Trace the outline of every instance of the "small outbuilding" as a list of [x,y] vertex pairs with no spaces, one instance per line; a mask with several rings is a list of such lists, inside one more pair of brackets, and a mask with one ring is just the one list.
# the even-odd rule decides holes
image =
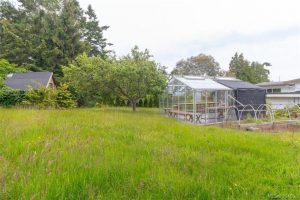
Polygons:
[[30,88],[37,89],[44,87],[54,89],[56,88],[55,83],[53,77],[53,73],[51,72],[28,72],[24,73],[17,73],[9,74],[7,77],[6,81],[6,85],[11,88],[17,90],[26,90]]
[[227,87],[231,88],[234,92],[234,97],[236,101],[235,100],[237,108],[238,107],[242,105],[244,106],[249,105],[253,106],[255,110],[256,109],[261,105],[266,103],[266,93],[265,89],[255,85],[248,82],[242,81],[238,79],[232,78],[215,78],[214,80],[219,83]]
[[208,124],[222,122],[227,114],[228,110],[233,103],[228,96],[232,93],[232,89],[217,82],[210,78],[205,77],[189,76],[173,76],[160,100],[160,105],[165,111],[165,113],[172,117],[174,117],[182,120],[200,124]]

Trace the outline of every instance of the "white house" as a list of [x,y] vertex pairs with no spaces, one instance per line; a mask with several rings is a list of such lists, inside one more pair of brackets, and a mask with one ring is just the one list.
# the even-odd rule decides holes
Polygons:
[[292,106],[296,104],[300,104],[300,77],[299,79],[289,80],[290,81],[272,82],[266,82],[258,84],[257,85],[265,89],[266,89],[267,95],[266,94],[267,103],[271,104],[273,108],[278,109],[276,108],[281,109],[285,107],[286,106]]

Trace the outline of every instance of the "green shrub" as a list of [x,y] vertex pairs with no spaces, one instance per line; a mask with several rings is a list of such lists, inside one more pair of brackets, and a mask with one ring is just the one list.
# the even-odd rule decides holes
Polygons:
[[276,110],[274,113],[275,119],[288,118],[288,116],[289,118],[288,113],[286,109],[278,109],[280,110]]
[[24,101],[25,97],[25,93],[23,91],[15,90],[12,89],[8,87],[4,86],[0,88],[0,106],[7,107],[15,106],[22,103]]
[[39,108],[55,108],[56,106],[56,101],[55,103],[56,95],[54,90],[43,87],[39,88],[41,89],[35,89],[31,88],[25,92],[25,101],[23,101],[23,105],[25,106]]
[[60,87],[57,88],[56,95],[56,106],[59,108],[72,108],[76,107],[75,99],[71,92],[68,90],[68,86],[65,84]]
[[55,90],[43,87],[39,89],[34,89],[32,88],[26,91],[25,96],[25,101],[23,101],[23,105],[29,107],[42,108],[40,109],[51,108],[71,108],[76,107],[75,100],[73,99],[75,99],[71,92],[68,90],[68,86],[66,85],[61,85],[63,86],[59,87]]

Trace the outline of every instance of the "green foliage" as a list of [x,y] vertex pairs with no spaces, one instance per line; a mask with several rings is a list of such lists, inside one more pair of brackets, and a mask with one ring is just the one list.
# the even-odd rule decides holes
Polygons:
[[[64,77],[63,81],[68,84],[76,97],[79,106],[93,106],[97,103],[102,103],[113,102],[110,98],[111,94],[108,91],[107,86],[107,78],[108,72],[111,67],[111,62],[109,59],[105,60],[100,57],[89,57],[85,54],[84,54],[77,57],[75,61],[70,65],[63,68]],[[106,96],[109,100],[105,99]]]
[[106,55],[111,51],[105,50],[106,46],[109,46],[113,44],[107,43],[107,38],[106,40],[103,36],[103,31],[107,30],[110,26],[105,26],[99,27],[99,22],[95,13],[91,5],[89,5],[87,10],[85,13],[87,17],[86,16],[85,30],[84,35],[85,41],[89,44],[90,50],[89,48],[88,55],[91,56],[100,56],[104,58],[106,57]]
[[150,59],[151,57],[148,50],[140,51],[138,47],[136,46],[131,50],[131,54],[125,56],[114,63],[112,70],[109,76],[109,85],[116,95],[124,99],[129,101],[133,111],[135,111],[137,103],[142,99],[147,97],[149,95],[156,95],[162,92],[166,85],[166,76],[156,63]]
[[22,105],[28,107],[32,108],[47,109],[60,108],[58,109],[65,108],[72,108],[76,107],[74,97],[70,91],[68,90],[68,86],[66,85],[61,85],[63,86],[59,87],[55,90],[48,88],[42,87],[38,89],[34,89],[32,88],[26,91],[25,94],[25,99],[22,103]]
[[25,95],[23,91],[14,90],[9,88],[9,87],[4,86],[0,88],[0,106],[5,107],[9,107],[16,106],[20,104],[24,101],[25,97]]
[[290,116],[288,115],[291,115],[292,112],[294,112],[298,114],[300,113],[300,108],[298,106],[294,106],[292,107],[285,107],[284,109],[280,109],[275,111],[274,114],[276,120],[289,119]]
[[136,46],[131,50],[131,54],[125,56],[113,63],[112,69],[109,74],[109,87],[111,87],[115,94],[121,98],[130,102],[133,112],[136,108],[136,104],[142,99],[145,98],[149,95],[153,95],[158,94],[162,92],[166,85],[166,77],[163,72],[155,62],[151,60],[151,56],[148,50],[140,51],[138,47]]
[[288,119],[289,117],[288,110],[284,109],[279,109],[280,110],[276,110],[274,113],[275,120],[276,119],[285,119],[283,118]]
[[69,90],[67,85],[65,84],[63,84],[63,85],[57,88],[56,93],[56,106],[59,108],[72,108],[76,107],[75,100],[74,96],[72,94]]
[[217,76],[222,74],[222,72],[219,66],[219,63],[215,61],[215,60],[212,56],[203,54],[200,54],[196,56],[193,56],[185,60],[183,59],[178,62],[177,62],[176,66],[172,72],[171,73],[171,74],[176,75],[186,75],[205,76],[203,75],[212,76]]
[[24,92],[10,89],[11,88],[6,87],[5,83],[4,82],[8,74],[18,72],[24,72],[27,70],[20,68],[19,68],[14,64],[11,63],[4,59],[1,59],[0,57],[0,106],[7,107],[15,106],[20,104],[24,99],[25,95],[24,96]]
[[8,74],[18,72],[25,72],[25,70],[21,68],[17,68],[15,64],[12,64],[8,62],[8,61],[4,59],[0,59],[0,85],[3,85],[3,82]]
[[[51,0],[47,1],[23,0],[17,0],[17,4],[7,1],[0,1],[0,58],[4,58],[17,65],[32,71],[49,71],[53,72],[57,78],[62,76],[61,65],[67,65],[80,54],[84,52],[89,52],[93,51],[92,55],[104,56],[108,53],[105,49],[108,44],[103,36],[103,31],[107,30],[107,26],[103,27],[99,26],[96,16],[91,16],[94,10],[89,6],[86,15],[76,0]],[[59,82],[59,78],[55,79]]]
[[51,89],[43,87],[39,88],[41,89],[35,89],[31,88],[25,92],[25,100],[23,103],[24,106],[32,107],[37,108],[47,109],[56,107],[56,101],[55,103],[56,96],[55,91]]
[[299,185],[299,180],[300,133],[284,133],[268,134],[227,129],[209,126],[195,126],[164,117],[155,109],[140,109],[135,113],[131,113],[129,109],[106,109],[50,110],[28,110],[0,109],[0,175],[1,185],[0,189],[1,199],[156,199],[233,199],[237,200],[248,199],[273,199],[277,194],[288,195],[293,199],[300,196]]
[[[130,54],[119,59],[113,58],[89,57],[85,54],[78,56],[76,60],[70,66],[63,67],[64,77],[63,81],[72,87],[72,90],[75,95],[80,106],[93,106],[97,103],[100,104],[104,103],[112,105],[128,105],[125,101],[130,102],[134,111],[136,105],[140,100],[150,96],[158,99],[158,95],[162,92],[166,85],[166,77],[162,68],[156,63],[150,59],[151,57],[148,50],[143,51],[139,51],[138,47],[135,47]],[[154,106],[154,100],[149,106]],[[156,99],[156,104],[158,104]]]
[[251,63],[247,60],[244,58],[243,54],[241,54],[235,53],[234,58],[233,56],[231,62],[230,60],[229,73],[232,75],[241,80],[256,84],[257,83],[265,82],[269,81],[269,70],[265,69],[265,65],[270,67],[270,64],[268,63],[261,64],[257,62],[253,62]]

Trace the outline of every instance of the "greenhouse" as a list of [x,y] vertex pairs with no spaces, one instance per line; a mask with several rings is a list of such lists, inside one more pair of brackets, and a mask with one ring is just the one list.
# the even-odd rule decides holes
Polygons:
[[170,81],[164,93],[160,99],[160,106],[164,109],[165,113],[171,117],[190,122],[196,124],[210,124],[219,123],[229,119],[237,120],[236,111],[233,109],[235,104],[234,99],[230,97],[233,96],[233,90],[217,82],[210,78],[203,77],[187,76],[174,76]]

